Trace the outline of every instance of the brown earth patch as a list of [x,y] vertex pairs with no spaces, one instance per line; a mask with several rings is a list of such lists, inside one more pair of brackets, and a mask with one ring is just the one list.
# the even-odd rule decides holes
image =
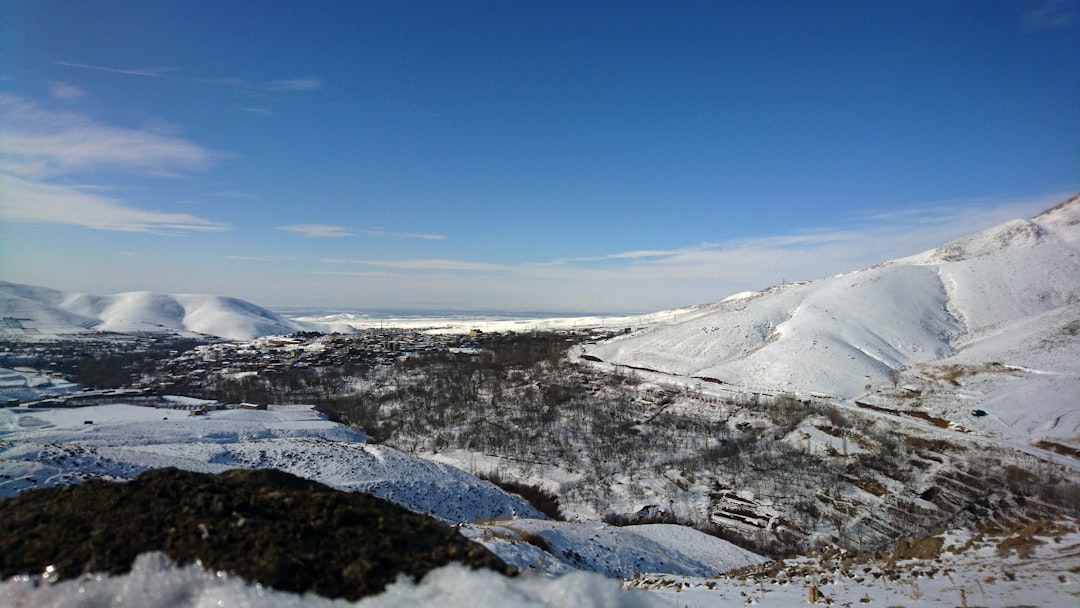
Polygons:
[[929,536],[910,541],[902,540],[897,543],[889,559],[890,568],[897,561],[912,559],[932,560],[939,557],[944,541],[943,537],[937,536]]
[[990,362],[981,364],[967,365],[952,364],[928,366],[923,366],[922,371],[928,377],[935,380],[946,382],[954,386],[961,386],[962,380],[969,377],[981,374],[1019,374],[1019,370],[1005,366],[997,362]]
[[1036,537],[1052,538],[1070,531],[1067,526],[1046,521],[1035,521],[1029,523],[998,543],[998,554],[1005,557],[1014,551],[1020,556],[1029,557],[1037,546],[1045,544],[1045,541],[1040,540]]
[[1040,440],[1033,445],[1039,448],[1044,449],[1075,458],[1080,459],[1080,449],[1075,448],[1044,440]]
[[873,495],[880,497],[890,494],[890,492],[883,484],[871,479],[860,479],[848,477],[845,479],[860,489]]

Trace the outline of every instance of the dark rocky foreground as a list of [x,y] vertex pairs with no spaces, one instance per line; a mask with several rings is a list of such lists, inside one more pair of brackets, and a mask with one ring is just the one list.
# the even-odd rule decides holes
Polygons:
[[233,470],[215,476],[170,469],[151,470],[126,483],[90,481],[79,485],[30,491],[0,502],[0,576],[41,573],[51,564],[63,580],[91,572],[126,573],[139,553],[160,550],[181,565],[200,560],[208,569],[225,570],[280,590],[354,599],[380,592],[402,572],[418,579],[430,570],[451,562],[492,569],[512,576],[514,569],[443,523],[368,495],[344,492],[276,470]]

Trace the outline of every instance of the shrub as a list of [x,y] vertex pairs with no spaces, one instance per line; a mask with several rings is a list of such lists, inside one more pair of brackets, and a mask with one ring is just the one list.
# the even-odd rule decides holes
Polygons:
[[509,492],[517,495],[529,502],[532,506],[550,518],[557,521],[562,521],[566,520],[561,514],[558,497],[538,486],[504,478],[497,473],[479,475],[480,478],[490,482]]

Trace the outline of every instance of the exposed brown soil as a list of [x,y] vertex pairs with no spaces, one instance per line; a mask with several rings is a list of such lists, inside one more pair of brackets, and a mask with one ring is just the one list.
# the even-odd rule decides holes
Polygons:
[[1044,440],[1040,440],[1033,445],[1039,448],[1044,449],[1075,458],[1080,458],[1080,449],[1075,448]]
[[908,542],[904,540],[898,541],[889,560],[890,564],[903,560],[914,559],[929,560],[937,558],[940,554],[944,541],[942,537],[938,536],[928,536]]
[[[874,405],[860,401],[854,401],[856,406],[862,408],[898,416],[906,416],[919,419],[927,422],[939,428],[950,428],[950,421],[945,419],[933,416],[921,410],[911,409],[895,409]],[[970,432],[960,426],[953,429],[962,432]]]
[[1000,542],[998,546],[998,555],[1005,556],[1014,551],[1021,556],[1029,556],[1036,547],[1046,543],[1036,537],[1052,538],[1065,532],[1065,527],[1049,521],[1036,521],[1028,524]]
[[418,579],[430,570],[454,561],[513,575],[514,569],[443,523],[368,495],[340,491],[275,470],[233,470],[214,476],[169,469],[151,470],[126,483],[89,481],[79,485],[28,491],[0,502],[0,577],[41,573],[51,565],[62,580],[91,572],[128,573],[137,554],[159,550],[181,565],[200,560],[206,568],[230,572],[280,590],[354,599],[380,592],[401,573]]

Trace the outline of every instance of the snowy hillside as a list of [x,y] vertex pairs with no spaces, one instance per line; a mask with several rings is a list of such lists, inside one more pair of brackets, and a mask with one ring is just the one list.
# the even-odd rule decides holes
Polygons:
[[[329,421],[308,406],[272,406],[266,411],[232,409],[193,415],[187,410],[115,404],[77,408],[40,409],[21,407],[0,409],[0,497],[12,496],[29,489],[71,484],[90,479],[125,480],[151,468],[172,467],[211,474],[235,468],[276,468],[341,489],[368,493],[452,524],[475,522],[461,526],[462,532],[509,562],[531,572],[560,575],[582,570],[622,578],[644,571],[689,576],[710,576],[722,571],[765,563],[765,558],[727,542],[680,525],[648,525],[619,528],[596,522],[552,522],[524,500],[450,465],[417,458],[387,447],[370,445],[361,431]],[[175,407],[197,408],[207,403],[197,399],[173,397]]]
[[167,331],[196,333],[235,339],[249,339],[260,336],[292,333],[306,327],[243,300],[221,296],[186,294],[175,295],[146,292],[131,292],[102,296],[68,293],[42,287],[0,282],[0,316],[4,317],[0,332],[8,336],[32,335],[36,337],[100,331],[119,332],[156,332]]
[[[1011,221],[921,254],[817,281],[775,286],[760,292],[738,294],[701,308],[670,323],[650,327],[583,349],[582,358],[658,373],[672,380],[701,385],[708,389],[776,393],[783,392],[871,402],[920,408],[971,430],[1007,437],[1075,441],[1080,434],[1080,415],[1074,404],[1080,389],[1080,195],[1032,219]],[[988,417],[971,418],[974,408],[986,410]]]
[[341,489],[366,492],[449,523],[508,517],[545,518],[525,501],[453,467],[416,458],[386,447],[367,445],[364,433],[330,421],[307,406],[272,406],[269,411],[223,410],[192,417],[187,411],[116,404],[79,408],[44,410],[21,408],[0,408],[0,498],[29,488],[68,484],[91,478],[127,479],[147,469],[171,466],[198,472],[215,473],[235,468],[276,468]]

